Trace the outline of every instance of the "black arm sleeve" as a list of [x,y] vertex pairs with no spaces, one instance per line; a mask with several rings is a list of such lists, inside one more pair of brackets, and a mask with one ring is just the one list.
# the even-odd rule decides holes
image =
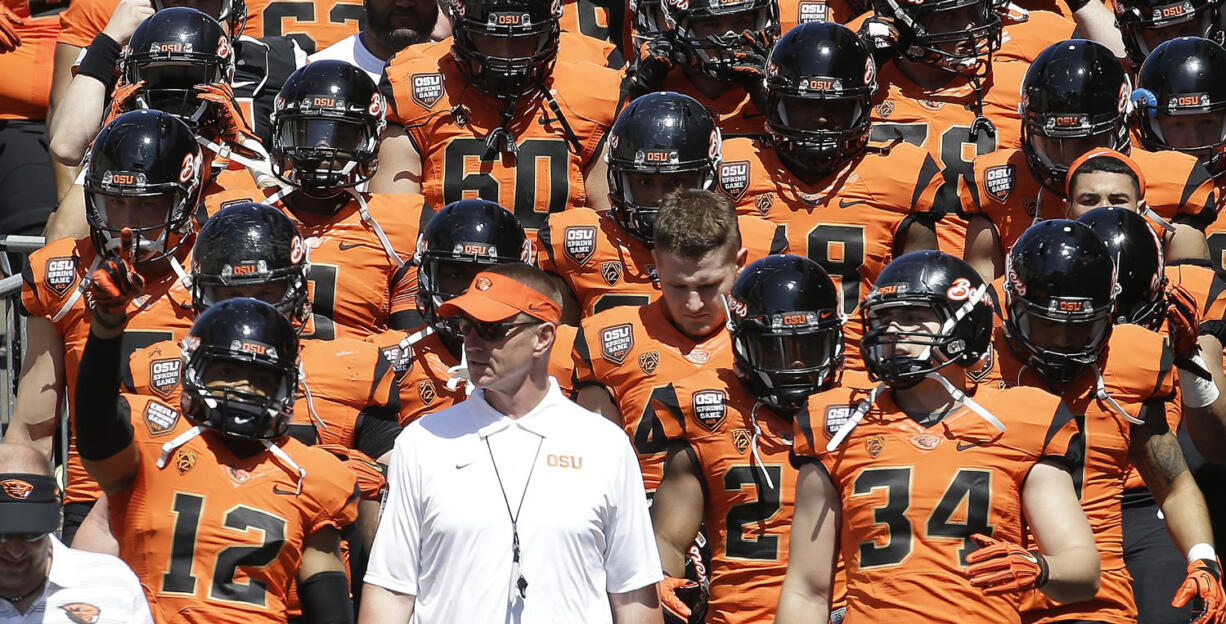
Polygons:
[[396,438],[400,433],[402,428],[396,420],[379,417],[364,412],[359,416],[356,426],[354,447],[373,459],[377,459],[392,449]]
[[76,407],[74,415],[78,450],[84,459],[96,461],[103,460],[115,455],[132,443],[133,435],[130,419],[124,417],[125,413],[118,409],[119,398],[122,344],[122,335],[111,339],[100,339],[91,331],[86,343],[79,368],[75,391]]
[[345,573],[340,571],[329,571],[315,574],[299,584],[298,591],[303,613],[303,621],[307,624],[352,624],[355,619],[351,600],[349,596],[349,584]]

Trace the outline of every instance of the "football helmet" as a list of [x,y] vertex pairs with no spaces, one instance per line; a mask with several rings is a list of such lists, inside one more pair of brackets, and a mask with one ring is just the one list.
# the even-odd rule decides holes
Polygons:
[[374,175],[377,167],[376,155],[378,138],[386,125],[386,106],[384,97],[365,71],[343,61],[323,60],[311,63],[295,71],[287,80],[275,100],[271,119],[273,128],[270,153],[273,172],[281,180],[310,194],[325,194],[366,182]]
[[660,92],[639,96],[621,111],[609,132],[607,157],[607,173],[612,216],[627,233],[650,245],[652,241],[655,220],[661,196],[675,188],[663,188],[660,182],[670,178],[656,177],[672,174],[686,174],[686,178],[677,188],[710,190],[714,185],[718,163],[721,159],[721,139],[719,131],[707,110],[692,97],[672,92]]
[[774,0],[662,0],[665,26],[673,33],[675,44],[689,60],[690,66],[712,79],[725,80],[734,62],[737,51],[752,52],[742,36],[745,31],[756,33],[756,38],[772,44],[779,36],[780,26],[778,3]]
[[1130,60],[1138,67],[1162,42],[1184,37],[1203,37],[1220,41],[1221,27],[1219,23],[1217,3],[1212,0],[1117,0],[1114,4],[1116,19]]
[[1022,118],[1022,146],[1031,171],[1049,191],[1063,198],[1068,167],[1079,157],[1094,148],[1105,146],[1127,155],[1130,149],[1127,119],[1131,90],[1128,76],[1123,66],[1110,50],[1098,43],[1081,39],[1053,43],[1037,56],[1023,78],[1019,112]]
[[1098,207],[1079,217],[1077,221],[1090,227],[1105,244],[1115,264],[1119,291],[1115,299],[1114,324],[1128,323],[1140,325],[1153,329],[1159,328],[1165,317],[1165,287],[1167,280],[1164,271],[1164,251],[1158,236],[1143,216],[1133,211],[1116,207]]
[[[121,231],[126,227],[133,231],[137,264],[152,263],[170,256],[189,240],[192,232],[191,217],[201,198],[203,156],[190,129],[179,118],[163,112],[150,110],[124,113],[101,129],[86,155],[84,163],[84,186],[86,215],[92,241],[99,256],[115,253],[119,248]],[[127,215],[125,222],[112,222],[112,213],[120,210]]]
[[506,101],[513,101],[543,87],[550,75],[557,58],[560,29],[559,23],[563,12],[561,0],[450,0],[450,11],[453,24],[453,51],[457,66],[470,83],[489,96]]
[[628,0],[628,9],[631,15],[632,38],[636,46],[652,39],[667,29],[663,11],[663,0]]
[[[236,298],[217,303],[198,316],[183,343],[183,371],[181,405],[183,415],[194,424],[227,436],[249,439],[273,439],[286,434],[293,415],[293,407],[299,380],[298,335],[289,321],[270,304],[250,298]],[[208,387],[216,377],[227,378],[226,371],[210,371],[225,364],[250,366],[271,374],[272,387],[256,390],[260,378],[226,379],[233,384],[226,388]]]
[[876,66],[869,48],[854,32],[839,24],[827,22],[799,24],[780,39],[771,52],[765,81],[767,90],[766,127],[772,144],[790,168],[800,171],[831,172],[862,153],[867,144],[872,107],[871,98],[876,88]]
[[984,76],[988,70],[991,55],[1001,48],[1003,27],[997,0],[942,0],[919,2],[907,0],[873,0],[873,10],[877,16],[891,19],[899,32],[898,50],[908,60],[967,77]]
[[183,7],[175,7],[158,11],[137,27],[123,53],[120,61],[124,83],[128,84],[145,83],[133,96],[130,105],[136,108],[159,110],[178,116],[194,128],[208,124],[212,119],[210,104],[200,99],[195,85],[230,83],[234,75],[235,61],[230,33],[215,19],[195,9]]
[[304,326],[308,317],[308,268],[306,247],[295,224],[280,210],[264,204],[245,202],[228,206],[209,218],[200,229],[193,249],[190,273],[192,304],[197,313],[202,312],[219,301],[213,290],[218,287],[234,287],[257,286],[273,283],[283,283],[284,291],[278,300],[268,302],[300,328]]
[[438,332],[455,340],[463,340],[454,317],[444,319],[437,314],[442,303],[465,292],[473,277],[483,266],[519,262],[532,263],[532,243],[514,215],[494,202],[478,199],[468,199],[448,204],[433,217],[420,235],[414,261],[418,268],[418,308],[426,322]]
[[[920,382],[927,375],[953,363],[966,369],[982,361],[989,353],[993,320],[993,308],[987,286],[976,271],[963,260],[939,251],[917,251],[902,255],[886,265],[860,308],[865,331],[861,344],[861,351],[870,377],[896,389],[907,388]],[[940,325],[935,334],[922,328],[908,329],[882,320],[881,315],[890,308],[926,308],[935,312]],[[922,347],[920,354],[905,354],[912,346]]]
[[841,376],[843,356],[843,338],[840,294],[827,272],[813,260],[793,255],[771,255],[757,261],[744,269],[733,285],[728,301],[729,324],[734,346],[734,371],[756,397],[781,415],[789,416],[804,406],[807,396],[834,386]]
[[1132,95],[1141,144],[1153,151],[1170,149],[1194,155],[1214,173],[1221,172],[1222,157],[1226,150],[1226,49],[1212,41],[1196,37],[1183,37],[1160,44],[1149,54],[1139,72],[1137,88]]
[[1087,367],[1095,363],[1110,336],[1117,289],[1115,265],[1106,245],[1088,225],[1064,219],[1040,221],[1026,230],[1015,244],[1006,259],[1004,329],[1011,344],[1025,363],[1049,383],[1058,386],[1071,382]]

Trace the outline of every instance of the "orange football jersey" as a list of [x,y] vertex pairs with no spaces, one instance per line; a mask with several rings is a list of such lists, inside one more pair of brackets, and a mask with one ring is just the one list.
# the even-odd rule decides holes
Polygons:
[[[77,372],[88,336],[92,315],[92,305],[84,279],[97,268],[98,258],[89,238],[78,239],[64,238],[52,242],[32,254],[24,271],[21,298],[22,312],[28,316],[44,317],[50,321],[63,339],[63,369],[70,416],[75,413]],[[186,335],[194,317],[190,304],[190,295],[179,280],[171,273],[146,286],[144,293],[128,306],[128,319],[123,338],[124,355],[159,341],[179,339]],[[76,451],[75,428],[70,417],[70,433],[65,502],[93,502],[101,493],[96,483],[84,470]]]
[[[340,338],[333,340],[303,340],[300,344],[301,369],[303,376],[294,406],[295,420],[293,426],[303,426],[312,428],[319,443],[354,447],[358,417],[366,408],[396,405],[393,367],[376,346],[367,341]],[[123,391],[153,397],[175,406],[180,405],[182,354],[180,343],[173,341],[163,341],[136,351],[129,356],[127,369],[122,372]]]
[[847,570],[847,624],[874,622],[1019,623],[1020,594],[989,595],[971,585],[965,574],[965,557],[976,548],[969,536],[977,532],[1020,545],[1024,538],[1021,496],[1024,481],[1033,465],[1046,456],[1064,457],[1076,430],[1073,414],[1054,395],[1028,388],[1002,390],[980,385],[971,396],[976,402],[1008,424],[1002,433],[964,405],[929,427],[921,426],[895,405],[890,391],[884,391],[840,446],[828,453],[825,446],[869,393],[859,389],[839,388],[811,396],[807,408],[796,415],[793,454],[800,460],[819,461],[841,496],[840,554]]
[[982,115],[994,126],[995,133],[982,129],[972,137],[972,126],[977,114],[974,109],[977,100],[974,89],[964,80],[956,79],[946,88],[930,91],[920,87],[893,64],[887,64],[881,69],[878,79],[879,88],[874,98],[871,139],[876,142],[904,141],[927,149],[941,168],[945,182],[938,195],[937,206],[944,216],[937,229],[942,251],[961,257],[966,233],[966,222],[955,213],[958,206],[958,180],[972,175],[972,163],[975,158],[999,149],[1020,147],[1020,119],[1018,108],[1020,87],[1027,65],[1021,63],[995,62],[983,83]]
[[662,299],[640,306],[618,306],[586,318],[581,323],[573,348],[576,388],[589,384],[599,384],[609,392],[622,415],[623,426],[637,452],[647,492],[654,492],[660,481],[667,448],[667,438],[651,404],[652,398],[666,391],[669,383],[704,368],[726,368],[732,365],[731,341],[728,332],[722,327],[699,343],[681,333],[668,318]]
[[692,97],[706,108],[718,128],[725,138],[759,135],[765,132],[765,114],[754,104],[746,91],[741,87],[730,84],[724,92],[714,97],[708,96],[699,90],[686,75],[682,67],[674,67],[662,82],[664,88]]
[[[1034,221],[1065,217],[1066,207],[1063,199],[1042,186],[1028,166],[1025,153],[1020,149],[1003,149],[975,159],[971,176],[959,180],[959,194],[963,214],[982,214],[996,226],[1003,249],[1007,251]],[[1150,152],[1134,148],[1129,155],[1144,171],[1162,172],[1146,179],[1145,199],[1148,206],[1168,221],[1181,216],[1206,224],[1216,216],[1214,187],[1208,173],[1194,157],[1174,151]]]
[[1057,42],[1082,37],[1075,22],[1070,18],[1045,10],[1027,10],[1010,3],[1007,7],[1008,12],[1004,19],[1001,48],[993,54],[993,60],[1030,63],[1048,46]]
[[[88,47],[96,35],[102,32],[119,3],[118,0],[72,0],[68,4],[68,8],[59,14],[59,22],[60,30],[58,38],[59,43],[81,48]],[[253,0],[247,3],[248,18],[244,26],[243,34],[257,38],[265,36],[261,29],[260,11],[267,4],[267,0]],[[362,16],[362,6],[360,2],[356,5],[359,10],[358,14]],[[356,27],[347,34],[358,32]],[[291,1],[286,4],[297,4]]]
[[921,148],[901,143],[888,148],[870,148],[862,157],[811,186],[793,177],[768,144],[741,138],[724,141],[724,160],[720,163],[717,188],[736,202],[739,214],[757,215],[785,227],[790,253],[806,256],[822,265],[841,288],[844,313],[849,316],[845,329],[847,336],[847,367],[861,371],[858,344],[863,332],[857,311],[860,300],[871,289],[876,277],[893,256],[897,231],[909,215],[929,214],[942,181],[937,163]]
[[780,0],[778,3],[781,35],[798,25],[813,22],[819,22],[826,21],[846,24],[857,16],[857,12],[848,0]]
[[322,50],[358,32],[365,24],[365,9],[361,0],[247,0],[248,16],[243,33],[256,38],[284,36],[294,40],[308,54]]
[[2,4],[25,22],[21,25],[12,27],[22,41],[15,50],[0,54],[0,74],[7,77],[0,85],[0,120],[45,120],[48,106],[54,62],[54,51],[59,30],[60,19],[55,13],[68,5],[67,0],[4,0]]
[[690,446],[703,479],[705,496],[703,520],[711,550],[709,565],[710,591],[706,623],[713,624],[772,623],[786,569],[797,472],[790,462],[792,422],[758,403],[729,368],[703,370],[667,386],[652,400],[658,419],[668,439],[684,439]]
[[389,121],[403,125],[421,157],[423,194],[432,205],[441,206],[463,199],[478,197],[496,202],[512,211],[533,237],[549,213],[587,204],[584,173],[600,154],[605,134],[613,120],[621,82],[619,72],[588,63],[558,61],[547,84],[557,101],[556,111],[539,95],[521,107],[507,126],[518,148],[515,154],[500,152],[501,140],[490,150],[486,140],[503,125],[499,103],[470,86],[450,54],[450,48],[439,43],[429,55],[399,54],[388,65],[381,86],[390,103]]
[[291,211],[283,202],[269,202],[275,189],[263,189],[252,196],[251,187],[241,185],[235,189],[209,195],[205,200],[207,214],[211,216],[228,205],[248,201],[261,201],[279,208],[294,221],[308,248],[311,327],[303,334],[304,338],[332,339],[338,336],[362,338],[384,330],[398,317],[416,318],[416,267],[411,264],[419,235],[434,213],[421,196],[414,194],[362,194],[367,213],[364,217],[360,202],[354,199],[333,215],[313,215]]
[[163,445],[193,427],[177,410],[151,397],[120,395],[119,408],[130,416],[140,460],[137,474],[123,491],[109,498],[110,523],[119,542],[119,555],[139,577],[157,621],[248,624],[255,622],[284,622],[288,585],[298,575],[305,539],[320,528],[342,529],[356,521],[358,493],[354,474],[326,450],[308,447],[289,437],[278,443],[298,469],[264,451],[245,458],[238,457],[214,434],[207,431],[170,450]]
[[379,347],[384,357],[392,362],[398,382],[400,406],[399,423],[405,426],[424,415],[447,408],[467,397],[463,382],[450,389],[447,382],[454,376],[448,370],[459,364],[435,334],[431,334],[410,345],[407,338],[417,332],[390,331],[366,338]]
[[[536,256],[541,269],[560,276],[578,300],[582,316],[589,316],[615,305],[641,305],[658,298],[660,291],[651,249],[643,242],[625,232],[610,214],[598,212],[584,207],[550,215],[538,233],[538,245],[544,252]],[[786,253],[789,249],[785,228],[755,216],[741,216],[738,220],[743,246],[748,252],[747,264],[771,254]]]
[[[1027,601],[1025,621],[1041,624],[1079,619],[1123,624],[1136,621],[1137,611],[1123,556],[1122,511],[1119,503],[1130,467],[1129,449],[1132,425],[1106,400],[1098,398],[1096,374],[1088,369],[1076,381],[1061,389],[1061,398],[1076,415],[1081,435],[1076,439],[1084,460],[1073,476],[1100,555],[1102,572],[1099,591],[1092,601],[1061,605],[1037,594]],[[1163,336],[1136,325],[1116,325],[1101,361],[1102,380],[1107,394],[1134,419],[1165,418],[1165,413],[1149,415],[1143,405],[1148,400],[1170,401],[1174,395],[1175,374],[1171,364],[1173,357]],[[1002,387],[1048,387],[1011,349],[1002,329],[998,328],[994,336],[994,366],[986,381]]]

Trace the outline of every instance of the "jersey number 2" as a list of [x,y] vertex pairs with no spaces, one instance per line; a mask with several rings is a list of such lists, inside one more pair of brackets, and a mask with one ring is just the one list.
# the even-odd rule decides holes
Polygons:
[[[256,531],[263,537],[260,545],[233,545],[220,549],[214,558],[211,570],[208,594],[209,599],[267,607],[267,582],[252,579],[245,583],[236,582],[235,575],[238,568],[263,568],[278,559],[285,543],[286,520],[268,513],[243,505],[237,505],[225,513],[222,526],[237,533],[236,539],[249,532]],[[197,535],[204,512],[205,496],[177,492],[174,499],[173,510],[176,519],[171,547],[169,570],[162,576],[162,594],[192,595],[196,593],[197,579],[193,569],[196,561]]]

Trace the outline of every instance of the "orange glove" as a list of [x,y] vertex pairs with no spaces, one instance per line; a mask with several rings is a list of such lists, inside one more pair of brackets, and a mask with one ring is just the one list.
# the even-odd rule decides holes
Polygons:
[[683,598],[678,596],[678,592],[693,594],[701,591],[698,582],[686,579],[667,576],[660,582],[661,600],[665,615],[666,622],[672,623],[674,622],[685,623],[692,614],[692,610]]
[[1177,592],[1171,604],[1177,608],[1182,607],[1191,601],[1193,610],[1198,615],[1191,621],[1200,624],[1220,624],[1226,620],[1226,596],[1223,591],[1220,562],[1206,559],[1198,559],[1188,565],[1185,581]]
[[16,15],[6,6],[0,5],[0,52],[11,52],[21,45],[21,38],[16,29],[19,26],[24,25],[24,19]]
[[244,117],[236,101],[232,87],[228,84],[222,83],[195,85],[199,99],[216,105],[216,109],[220,112],[221,138],[233,146],[242,146],[244,139],[259,140]]
[[109,315],[124,314],[130,301],[141,294],[145,281],[135,268],[133,233],[131,229],[125,227],[121,232],[121,243],[119,254],[106,257],[92,274],[89,293],[96,309]]
[[108,114],[102,126],[107,125],[117,117],[127,112],[126,105],[133,95],[145,85],[145,81],[139,81],[132,84],[122,84],[118,86],[112,94],[110,106]]
[[981,547],[967,555],[968,568],[966,573],[972,585],[981,589],[989,595],[1019,592],[1042,586],[1047,581],[1048,568],[1045,560],[1041,554],[1027,550],[1018,545],[994,539],[982,534],[974,534],[970,538]]

